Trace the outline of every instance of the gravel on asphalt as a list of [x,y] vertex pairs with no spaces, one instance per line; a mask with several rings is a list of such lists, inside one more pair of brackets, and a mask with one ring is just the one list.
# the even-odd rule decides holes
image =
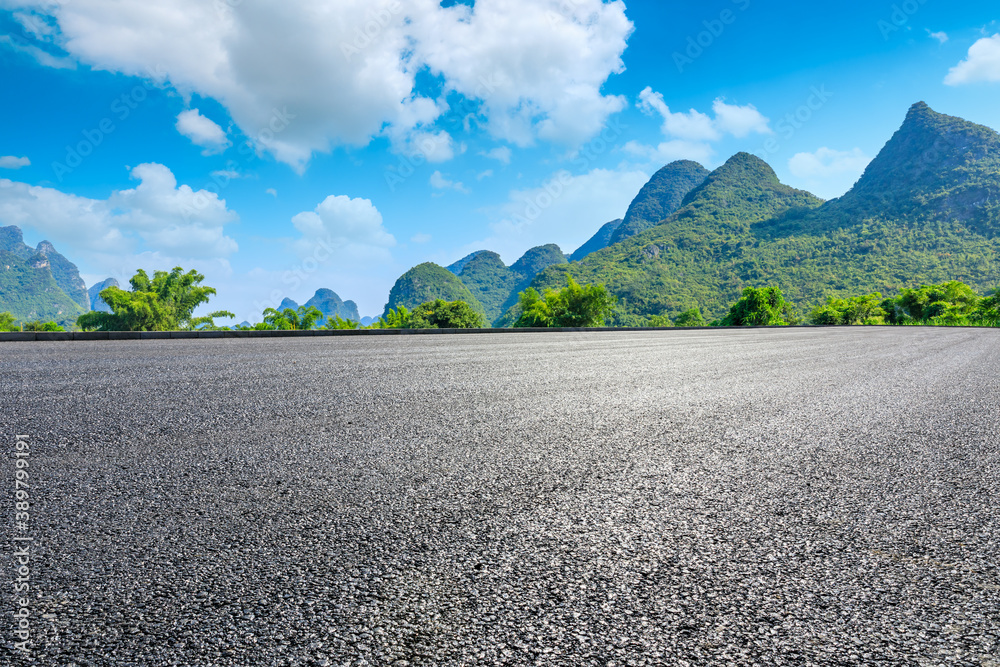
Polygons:
[[[964,329],[846,328],[251,340],[7,343],[0,346],[0,484],[7,535],[30,535],[30,655],[15,651],[15,542],[4,541],[0,665],[355,665],[959,665],[1000,666],[1000,331]],[[30,526],[18,534],[15,518],[15,434],[30,435]]]

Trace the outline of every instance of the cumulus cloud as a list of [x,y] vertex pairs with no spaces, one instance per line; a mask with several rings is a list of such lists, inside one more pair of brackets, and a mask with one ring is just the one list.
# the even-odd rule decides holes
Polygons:
[[295,243],[295,248],[301,256],[312,256],[321,248],[329,257],[323,261],[350,259],[359,260],[375,258],[389,258],[388,249],[396,245],[396,239],[384,228],[382,215],[370,200],[330,195],[313,210],[300,213],[292,218],[293,225],[302,235]]
[[769,119],[765,117],[752,105],[741,106],[726,104],[722,99],[716,99],[713,103],[713,111],[715,115],[715,125],[721,133],[730,134],[738,138],[745,137],[752,133],[763,134],[769,134],[773,133],[769,126]]
[[649,174],[639,170],[617,170],[595,169],[587,173],[575,176],[565,171],[559,172],[537,187],[510,191],[507,203],[490,213],[495,220],[491,225],[491,235],[459,249],[456,254],[471,252],[485,247],[500,253],[506,262],[511,263],[531,247],[548,243],[557,243],[568,255],[594,234],[604,223],[624,216],[631,201],[649,178]]
[[435,171],[430,178],[430,184],[433,188],[438,190],[447,189],[452,189],[467,194],[470,192],[461,182],[458,182],[447,179],[440,171]]
[[225,234],[224,226],[239,218],[215,192],[195,191],[187,185],[178,185],[172,172],[161,164],[149,163],[135,167],[130,175],[140,182],[135,188],[112,192],[107,200],[86,198],[49,188],[0,179],[0,225],[17,225],[31,229],[62,247],[66,253],[79,258],[96,272],[120,274],[124,263],[136,268],[146,260],[156,260],[158,266],[194,259],[203,263],[223,262],[238,249],[237,242]]
[[[417,87],[416,74],[427,69],[440,80],[444,92],[465,96],[493,137],[521,145],[540,139],[576,146],[600,131],[608,116],[624,108],[624,99],[600,92],[608,77],[623,70],[622,54],[633,27],[620,0],[479,0],[472,6],[460,3],[444,8],[438,0],[374,3],[369,0],[292,0],[282,3],[252,1],[232,3],[179,0],[134,4],[125,12],[117,0],[76,0],[57,4],[44,0],[6,0],[3,5],[42,17],[55,33],[49,38],[78,61],[95,68],[142,77],[158,71],[157,78],[187,96],[194,93],[217,100],[227,108],[234,123],[263,150],[300,170],[314,153],[342,145],[362,146],[383,133],[402,149],[415,140],[410,134],[440,132],[434,125],[448,106]],[[446,159],[455,153],[444,150],[431,159]]]
[[182,112],[177,116],[176,127],[181,134],[189,139],[196,145],[205,149],[204,154],[210,154],[221,153],[231,144],[224,130],[212,120],[202,115],[198,109],[191,109]]
[[981,82],[1000,82],[1000,34],[996,34],[991,37],[982,38],[975,42],[970,48],[966,59],[950,70],[944,81],[948,85],[957,85]]
[[942,31],[940,32],[933,32],[928,29],[927,31],[929,36],[937,41],[943,45],[949,41],[949,37],[947,33]]
[[624,149],[634,155],[667,162],[679,159],[689,159],[707,163],[714,153],[711,144],[722,139],[727,135],[742,138],[752,134],[771,134],[770,121],[752,105],[741,106],[729,104],[720,98],[713,101],[713,116],[692,109],[687,112],[673,112],[666,103],[662,94],[647,86],[639,95],[638,108],[649,115],[659,115],[663,120],[661,130],[667,140],[655,147],[629,142]]
[[844,194],[860,177],[871,160],[859,147],[849,151],[838,151],[824,146],[813,152],[800,152],[789,159],[788,165],[790,173],[807,189],[822,197],[831,198]]
[[701,142],[678,140],[671,140],[660,143],[656,146],[651,146],[635,141],[629,141],[623,146],[623,150],[636,158],[662,164],[684,159],[691,160],[704,164],[710,163],[714,153],[710,144]]
[[30,166],[31,163],[29,158],[25,157],[9,156],[0,156],[0,168],[16,170],[26,166]]

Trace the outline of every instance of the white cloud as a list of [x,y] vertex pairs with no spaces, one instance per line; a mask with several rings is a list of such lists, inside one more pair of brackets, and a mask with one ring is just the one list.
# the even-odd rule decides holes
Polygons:
[[820,196],[828,199],[842,195],[857,181],[871,160],[859,147],[849,151],[838,151],[824,146],[811,153],[805,152],[798,153],[789,159],[788,166],[792,175],[800,181],[800,186]]
[[663,119],[661,130],[667,140],[654,147],[643,145],[633,141],[625,145],[625,150],[633,155],[661,162],[668,162],[679,159],[689,159],[708,164],[714,152],[711,144],[720,140],[727,135],[742,138],[752,133],[761,134],[772,134],[768,118],[764,116],[752,105],[741,106],[728,104],[720,97],[713,102],[713,116],[692,109],[687,112],[672,112],[661,94],[647,87],[639,94],[638,108],[649,115],[660,115]]
[[16,52],[22,53],[32,58],[45,67],[49,67],[57,69],[76,69],[76,63],[72,58],[66,57],[56,56],[32,44],[27,43],[20,40],[14,40],[10,35],[0,36],[0,44]]
[[31,163],[29,158],[25,157],[9,156],[0,156],[0,168],[16,170],[26,166],[30,166]]
[[769,126],[769,119],[765,117],[752,105],[740,106],[727,104],[721,99],[716,99],[713,103],[713,111],[715,115],[715,125],[721,133],[730,134],[738,138],[743,138],[752,133],[763,134],[773,134]]
[[605,222],[623,217],[631,201],[649,178],[649,173],[637,170],[618,170],[596,169],[576,177],[565,171],[557,173],[539,187],[511,191],[507,202],[492,214],[496,221],[490,225],[492,234],[487,238],[473,242],[457,250],[456,254],[464,254],[487,247],[501,254],[508,264],[517,260],[528,248],[548,243],[557,243],[566,254],[571,253],[594,234]]
[[654,91],[647,86],[640,94],[640,101],[637,106],[646,113],[651,114],[657,113],[663,117],[662,131],[665,136],[678,138],[682,140],[699,141],[712,141],[720,139],[721,135],[709,116],[692,109],[687,113],[681,112],[677,113],[671,112],[665,102],[662,94]]
[[435,171],[430,178],[430,185],[435,189],[452,189],[467,194],[470,192],[461,182],[452,181],[444,177],[440,171]]
[[231,144],[224,130],[212,120],[202,115],[198,109],[191,109],[181,112],[177,117],[176,128],[181,134],[189,139],[196,145],[205,149],[204,154],[208,155],[222,152]]
[[629,141],[623,146],[623,150],[638,158],[660,164],[669,163],[678,160],[692,160],[704,164],[710,163],[714,152],[708,143],[678,140],[664,141],[654,147],[634,141]]
[[55,243],[66,254],[78,259],[93,272],[119,276],[151,261],[159,267],[174,263],[228,266],[227,258],[238,250],[237,242],[225,234],[224,227],[238,218],[216,194],[204,190],[196,191],[186,185],[178,185],[172,172],[163,165],[151,163],[137,166],[131,172],[132,177],[140,181],[134,189],[115,191],[105,200],[85,198],[54,189],[0,179],[0,225],[14,224],[31,229]]
[[512,152],[510,148],[505,146],[501,146],[479,154],[491,159],[495,160],[505,165],[509,165],[512,158]]
[[317,247],[323,248],[337,260],[353,259],[358,261],[368,258],[388,258],[388,249],[396,245],[396,239],[384,228],[382,215],[370,200],[343,196],[329,196],[312,211],[302,212],[292,218],[293,225],[302,234],[294,246],[301,256],[308,256],[316,252]]
[[[599,132],[610,115],[624,108],[625,100],[600,92],[608,77],[624,69],[621,57],[633,27],[620,0],[478,0],[473,7],[460,3],[444,8],[438,0],[412,0],[379,5],[367,0],[291,0],[283,3],[253,2],[232,3],[178,0],[131,4],[125,12],[119,0],[78,0],[56,3],[45,0],[4,0],[9,9],[25,9],[59,31],[51,38],[75,59],[94,68],[157,79],[187,96],[197,94],[217,100],[226,107],[234,123],[262,149],[301,171],[314,153],[342,145],[362,146],[383,133],[404,149],[412,133],[438,133],[433,123],[449,109],[416,89],[416,74],[425,69],[440,77],[445,92],[466,96],[493,137],[523,145],[539,139],[575,146]],[[449,159],[448,150],[429,159]]]
[[426,244],[432,240],[432,236],[428,234],[423,233],[419,233],[411,237],[411,242],[417,244]]
[[278,195],[277,190],[273,188],[269,188],[265,190],[266,193],[276,198]]
[[1000,34],[996,34],[991,37],[982,38],[975,42],[970,48],[966,59],[950,70],[944,81],[948,85],[958,85],[979,82],[1000,82]]
[[933,32],[927,29],[928,34],[931,38],[936,39],[939,43],[944,44],[949,41],[949,35],[945,32]]
[[477,180],[480,181],[484,180],[484,179],[492,177],[494,173],[492,169],[488,169],[481,172],[477,175]]

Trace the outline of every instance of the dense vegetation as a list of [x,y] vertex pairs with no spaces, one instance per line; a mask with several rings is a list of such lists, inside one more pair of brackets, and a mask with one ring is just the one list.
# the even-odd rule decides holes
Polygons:
[[547,290],[543,296],[530,287],[519,295],[518,317],[513,326],[517,328],[544,327],[603,327],[613,310],[616,299],[601,285],[580,286],[571,277],[567,277],[567,286],[560,290]]
[[905,325],[909,324],[949,326],[1000,326],[1000,289],[994,290],[987,296],[980,296],[969,286],[959,281],[949,281],[938,285],[925,285],[911,289],[904,289],[898,297],[885,299],[878,293],[844,299],[830,298],[827,303],[813,310],[809,319],[814,324],[827,325],[884,324]]
[[47,258],[39,255],[26,259],[5,250],[0,250],[0,307],[11,313],[21,321],[52,320],[64,324],[73,322],[85,310],[60,288],[52,275]]
[[[781,184],[768,164],[741,152],[710,174],[694,162],[676,162],[660,170],[636,197],[623,221],[608,222],[568,261],[557,245],[534,247],[508,268],[493,251],[475,252],[445,269],[429,262],[412,268],[395,283],[382,318],[373,325],[379,328],[460,325],[475,321],[496,326],[578,320],[567,303],[590,290],[602,290],[616,306],[599,319],[614,326],[703,326],[709,319],[715,324],[793,323],[801,311],[815,324],[988,324],[996,321],[996,286],[1000,272],[1000,136],[991,129],[938,113],[919,102],[851,191],[830,203]],[[0,325],[19,328],[71,324],[83,310],[68,294],[95,307],[108,298],[108,313],[88,313],[78,319],[82,328],[133,330],[218,328],[213,318],[233,316],[223,311],[195,319],[192,310],[216,293],[194,272],[157,272],[152,280],[140,270],[128,292],[111,285],[83,295],[77,269],[45,241],[35,249],[25,245],[19,228],[0,227],[0,308],[13,314]],[[357,305],[321,289],[303,308],[287,298],[256,327],[266,328],[328,328],[359,328]]]
[[636,235],[654,226],[667,218],[682,206],[685,199],[693,189],[702,184],[709,173],[702,165],[692,161],[680,160],[661,168],[640,191],[631,203],[622,223],[611,236],[608,246]]
[[782,186],[766,163],[745,154],[735,156],[686,197],[684,206],[660,225],[567,266],[549,268],[532,283],[538,290],[562,284],[566,272],[582,283],[604,283],[620,302],[613,321],[623,324],[640,324],[656,316],[672,318],[697,305],[708,319],[721,319],[747,286],[766,284],[781,285],[784,298],[801,312],[809,312],[832,297],[841,299],[869,293],[897,294],[909,286],[959,280],[981,293],[996,286],[1000,263],[1000,136],[987,128],[933,112],[920,103],[911,109],[904,124],[867,170],[855,188],[841,199],[824,203],[808,194]]
[[99,296],[110,306],[111,313],[92,311],[79,316],[77,323],[85,331],[156,331],[191,330],[215,327],[213,317],[235,317],[232,313],[220,311],[198,318],[193,317],[193,311],[199,306],[207,302],[217,292],[214,288],[200,285],[205,277],[195,271],[184,272],[182,268],[176,267],[170,272],[156,271],[152,279],[141,268],[130,281],[131,290],[127,291],[111,286],[102,291]]
[[717,324],[721,326],[731,327],[754,326],[778,326],[796,324],[798,320],[793,313],[792,308],[784,299],[779,287],[758,288],[748,287],[744,289],[742,297],[731,307],[728,314]]
[[411,310],[422,304],[439,299],[450,302],[459,300],[468,303],[476,312],[485,315],[483,307],[459,278],[445,268],[433,263],[423,263],[411,269],[398,279],[390,292],[388,302],[382,317],[388,316],[390,310],[397,310],[402,306]]
[[504,303],[525,280],[505,265],[497,252],[481,251],[473,255],[463,266],[458,277],[483,307],[486,320],[492,322],[502,315]]

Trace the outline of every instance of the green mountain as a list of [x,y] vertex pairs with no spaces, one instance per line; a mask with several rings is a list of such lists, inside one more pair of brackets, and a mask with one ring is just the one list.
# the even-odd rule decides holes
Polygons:
[[581,283],[602,282],[619,297],[619,322],[628,324],[648,315],[675,315],[697,304],[708,317],[721,317],[746,286],[779,285],[788,300],[803,311],[823,302],[827,296],[841,297],[879,291],[888,296],[906,287],[958,279],[984,292],[1000,282],[1000,135],[991,129],[937,113],[921,102],[910,109],[905,121],[852,190],[839,199],[824,203],[807,193],[783,186],[765,163],[745,153],[733,157],[684,198],[683,206],[663,223],[568,266],[550,268],[535,278],[536,287],[564,285],[566,271]]
[[315,307],[321,311],[326,319],[337,315],[343,319],[356,322],[360,322],[361,318],[356,303],[350,300],[344,301],[333,291],[329,289],[319,289],[310,300],[306,302],[305,307]]
[[588,255],[609,246],[614,233],[619,227],[623,223],[623,219],[618,219],[607,223],[600,228],[596,234],[592,237],[567,258],[571,261],[579,261]]
[[[343,319],[358,322],[362,321],[355,301],[343,301],[336,292],[325,288],[321,288],[315,292],[314,296],[303,305],[307,307],[315,307],[323,313],[324,320],[337,315]],[[282,300],[277,309],[280,312],[286,309],[298,310],[300,306],[296,301],[286,297]]]
[[110,308],[99,295],[101,291],[111,286],[120,287],[120,285],[115,278],[109,278],[89,288],[88,293],[90,301],[90,310],[101,312],[111,312]]
[[658,171],[640,191],[631,204],[622,223],[615,232],[607,245],[611,245],[638,234],[654,226],[667,218],[682,206],[684,199],[694,188],[703,183],[709,172],[701,165],[694,161],[680,160],[667,165]]
[[81,278],[77,267],[56,250],[49,241],[41,241],[36,249],[38,253],[48,258],[53,276],[60,288],[85,310],[90,310],[90,300],[85,282]]
[[552,265],[563,264],[567,263],[567,259],[557,244],[542,245],[530,249],[510,267],[513,272],[524,280],[530,281],[540,272]]
[[48,258],[39,254],[27,259],[0,248],[0,312],[10,312],[21,322],[38,320],[53,321],[66,325],[75,323],[76,318],[85,311],[60,288],[53,277]]
[[0,249],[11,253],[26,261],[31,260],[37,255],[42,255],[48,259],[50,270],[58,286],[85,310],[90,310],[90,300],[85,283],[81,278],[77,267],[57,251],[49,241],[41,241],[35,249],[24,243],[21,229],[16,226],[0,227]]
[[474,259],[483,254],[488,254],[492,252],[484,249],[470,254],[445,268],[457,275],[459,275],[467,264]]
[[449,302],[457,300],[465,301],[477,312],[485,315],[485,310],[478,300],[454,273],[436,264],[428,262],[419,265],[409,270],[398,279],[391,290],[383,316],[387,315],[390,309],[397,310],[401,305],[411,310],[422,304],[439,298]]
[[490,251],[481,251],[471,255],[469,260],[465,263],[458,277],[483,307],[488,322],[492,322],[503,314],[503,304],[510,296],[512,292],[524,279],[505,265],[498,254]]

